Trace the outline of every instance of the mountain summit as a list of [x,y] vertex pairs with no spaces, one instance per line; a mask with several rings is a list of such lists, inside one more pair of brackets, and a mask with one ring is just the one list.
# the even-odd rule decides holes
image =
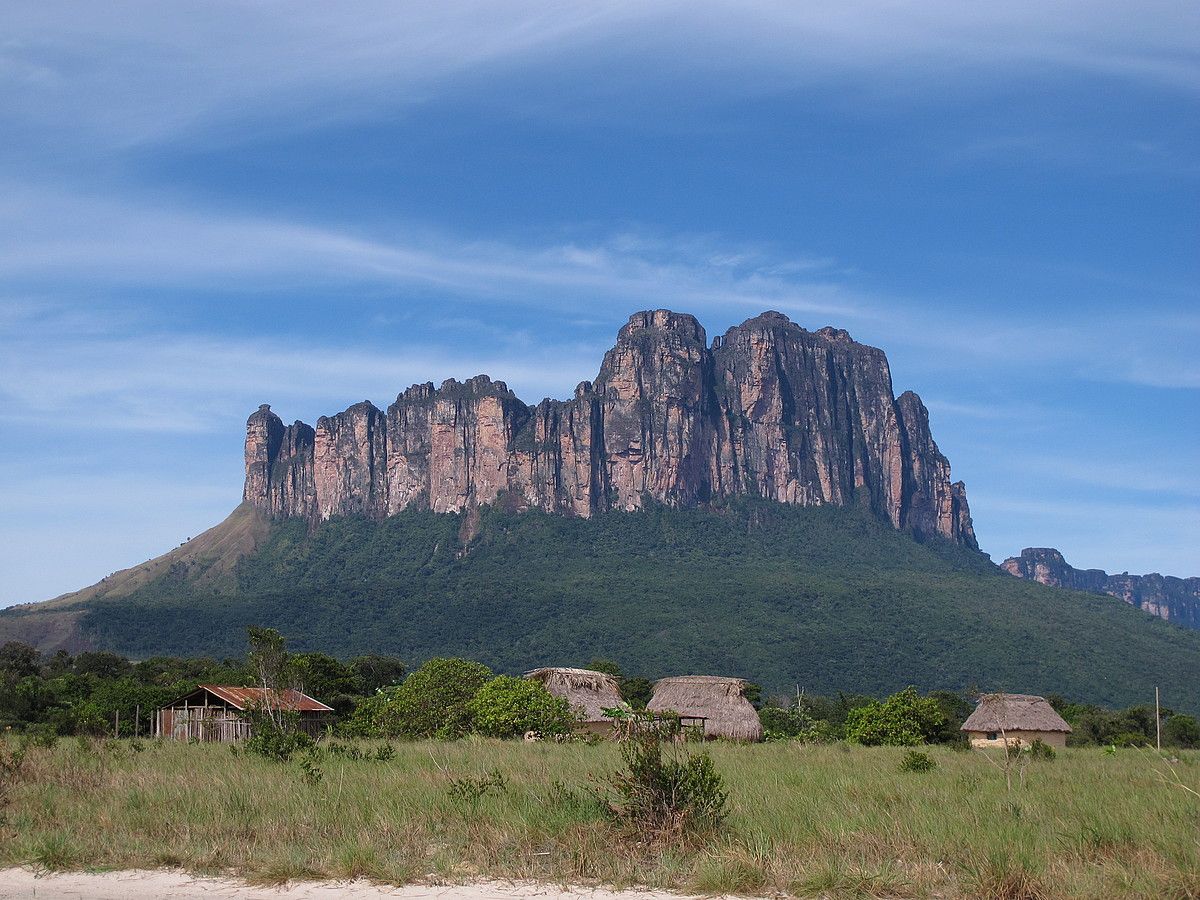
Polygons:
[[244,500],[273,519],[300,517],[316,521],[353,514],[382,519],[410,507],[456,513],[499,504],[511,510],[535,509],[587,518],[604,510],[636,511],[650,501],[676,507],[699,506],[716,499],[750,496],[801,506],[860,504],[921,539],[937,536],[977,550],[963,483],[950,481],[950,466],[930,434],[927,410],[914,392],[894,398],[888,361],[882,350],[854,342],[846,331],[827,327],[811,333],[777,312],[767,312],[728,330],[709,345],[702,325],[691,315],[656,309],[633,314],[604,358],[595,381],[578,384],[573,399],[526,405],[502,382],[487,377],[412,386],[384,411],[365,401],[309,426],[301,421],[288,426],[265,404],[247,420]]

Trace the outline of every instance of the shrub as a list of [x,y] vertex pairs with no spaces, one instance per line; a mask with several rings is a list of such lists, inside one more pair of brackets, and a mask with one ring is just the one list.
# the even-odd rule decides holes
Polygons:
[[794,708],[785,709],[773,706],[765,706],[758,712],[764,731],[764,741],[796,740],[806,743],[830,743],[837,739],[836,730],[826,721],[812,718],[806,711]]
[[1039,738],[1036,738],[1029,746],[1028,750],[1031,757],[1035,759],[1050,761],[1055,759],[1056,753],[1054,749]]
[[450,739],[460,737],[468,732],[471,724],[470,702],[491,677],[491,670],[481,663],[455,658],[434,658],[408,676],[400,686],[390,692],[375,714],[375,724],[380,734],[387,736],[402,736],[414,738],[440,737]]
[[930,771],[936,768],[937,764],[929,754],[921,751],[909,750],[904,754],[899,767],[901,772],[925,772]]
[[504,793],[507,789],[507,779],[499,769],[493,769],[484,776],[478,778],[469,776],[458,778],[451,777],[448,795],[452,802],[461,807],[476,808],[483,797],[491,793]]
[[[0,740],[0,813],[6,805],[15,786],[23,779],[26,751],[24,747],[14,745],[4,740]],[[0,825],[4,821],[0,815]]]
[[1163,727],[1163,737],[1168,744],[1185,749],[1191,749],[1200,748],[1200,724],[1194,716],[1183,714],[1174,714],[1167,719]]
[[300,762],[300,766],[302,778],[306,784],[314,787],[320,783],[323,777],[323,771],[320,765],[320,756],[315,752],[315,748],[310,747],[305,755]]
[[28,727],[24,733],[26,741],[35,746],[45,749],[53,749],[57,744],[59,736],[55,728],[48,724],[38,723]]
[[[690,754],[683,747],[678,718],[634,713],[619,723],[621,755],[628,769],[613,774],[609,780],[617,799],[609,804],[609,812],[618,821],[633,827],[649,838],[672,840],[718,828],[725,819],[728,796],[723,789],[723,782],[708,753]],[[663,742],[670,746],[670,755],[664,757]]]
[[482,687],[472,700],[469,707],[474,728],[479,734],[502,738],[513,737],[533,730],[544,736],[571,734],[576,718],[567,701],[551,694],[538,682],[510,676],[499,676]]
[[874,700],[849,712],[846,724],[846,736],[849,741],[865,745],[915,746],[924,743],[939,730],[945,719],[936,701],[929,698],[920,698],[915,688],[909,687],[881,701]]
[[280,762],[288,761],[294,753],[311,748],[314,743],[311,737],[303,731],[298,730],[298,716],[294,713],[282,713],[278,719],[266,713],[254,712],[248,714],[251,722],[251,736],[245,743],[244,751]]

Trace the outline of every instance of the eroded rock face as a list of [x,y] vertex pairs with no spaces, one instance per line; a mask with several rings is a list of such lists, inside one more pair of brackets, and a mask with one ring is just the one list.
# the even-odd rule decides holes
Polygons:
[[751,495],[799,505],[865,503],[897,527],[977,548],[962,483],[951,483],[949,464],[932,438],[924,405],[911,392],[894,399],[887,359],[881,350],[853,342],[847,332],[829,327],[810,333],[776,312],[765,313],[733,328],[707,346],[704,328],[690,315],[657,310],[634,314],[619,333],[594,382],[581,382],[572,399],[526,406],[504,384],[485,377],[409,387],[383,412],[366,401],[318,422],[315,431],[300,423],[285,428],[269,407],[260,408],[247,422],[245,499],[275,517],[388,516],[414,504],[440,512],[457,512],[496,502],[586,517],[607,509],[638,509],[648,501],[690,506],[721,497]]
[[1000,566],[1010,574],[1048,585],[1110,595],[1158,617],[1192,628],[1200,628],[1200,577],[1180,578],[1153,573],[1145,575],[1131,575],[1127,573],[1111,575],[1100,569],[1079,570],[1069,565],[1057,548],[1025,548],[1019,556],[1006,559]]

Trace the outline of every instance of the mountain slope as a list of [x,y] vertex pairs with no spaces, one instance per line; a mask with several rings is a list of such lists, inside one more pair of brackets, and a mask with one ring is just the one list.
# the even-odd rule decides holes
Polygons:
[[95,584],[41,603],[25,604],[0,610],[0,641],[16,640],[36,646],[46,651],[91,649],[95,644],[78,622],[94,601],[119,599],[174,573],[177,578],[182,572],[189,580],[208,586],[219,584],[226,589],[234,588],[233,572],[240,560],[255,550],[271,533],[271,523],[249,504],[242,504],[222,522],[169,552],[137,565],[111,574]]
[[921,544],[865,509],[800,508],[743,499],[708,509],[649,508],[580,518],[485,508],[465,544],[464,516],[411,509],[378,522],[363,517],[332,519],[311,530],[299,519],[277,523],[266,540],[225,579],[199,580],[177,565],[125,595],[93,597],[79,621],[80,634],[93,645],[127,653],[234,654],[243,651],[245,624],[274,625],[298,647],[342,654],[392,652],[414,663],[436,654],[463,654],[511,672],[546,664],[582,664],[597,654],[615,658],[630,672],[654,676],[695,671],[743,675],[776,690],[885,692],[904,686],[995,689],[1061,693],[1082,700],[1121,705],[1143,701],[1161,684],[1172,704],[1184,708],[1200,694],[1200,635],[1154,619],[1110,598],[1042,586],[1006,576],[981,555],[938,539]]

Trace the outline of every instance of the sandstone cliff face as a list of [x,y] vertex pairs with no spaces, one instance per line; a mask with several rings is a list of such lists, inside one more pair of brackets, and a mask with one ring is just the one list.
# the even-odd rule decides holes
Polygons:
[[1100,569],[1080,570],[1070,566],[1058,550],[1051,548],[1025,548],[1020,556],[1006,559],[1000,567],[1014,576],[1034,580],[1042,584],[1110,595],[1158,617],[1189,627],[1200,629],[1200,578],[1180,578],[1153,573],[1145,575],[1111,575]]
[[389,516],[413,504],[439,512],[458,512],[497,502],[586,517],[608,509],[635,510],[649,502],[688,505],[747,494],[798,505],[861,503],[919,537],[940,536],[977,549],[963,484],[951,482],[949,465],[931,436],[926,408],[911,391],[894,399],[887,360],[881,350],[855,343],[845,331],[829,328],[810,333],[778,313],[765,313],[733,328],[708,347],[703,327],[690,315],[660,310],[636,313],[620,331],[594,382],[581,382],[572,399],[526,406],[502,383],[481,375],[466,381],[412,386],[383,412],[366,401],[318,422],[315,431],[299,422],[287,427],[264,405],[247,422],[245,500],[274,517]]

